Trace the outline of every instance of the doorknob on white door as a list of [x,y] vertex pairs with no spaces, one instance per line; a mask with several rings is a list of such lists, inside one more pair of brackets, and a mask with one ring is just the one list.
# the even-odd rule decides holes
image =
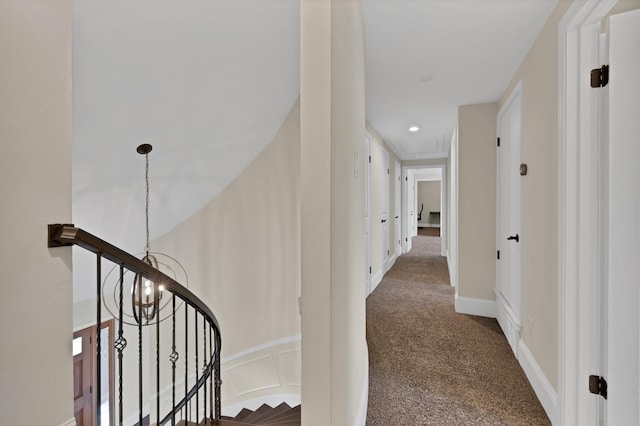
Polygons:
[[519,242],[519,234],[517,234],[513,236],[510,236],[506,239],[509,240],[516,240],[514,241]]

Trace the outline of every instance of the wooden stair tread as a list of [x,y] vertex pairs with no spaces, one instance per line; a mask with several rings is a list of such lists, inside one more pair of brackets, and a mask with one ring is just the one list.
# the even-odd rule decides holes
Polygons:
[[286,403],[284,402],[273,408],[268,412],[261,416],[255,419],[255,424],[260,424],[271,420],[292,408]]
[[243,408],[233,419],[234,421],[239,422],[241,421],[248,416],[253,413],[253,411],[245,408]]
[[258,424],[257,421],[260,417],[262,417],[267,413],[271,412],[274,408],[267,404],[263,404],[257,409],[252,413],[242,419],[244,423],[245,422],[251,424]]
[[301,409],[300,405],[299,405],[284,412],[279,415],[272,418],[261,423],[262,425],[279,426],[300,424],[301,420]]

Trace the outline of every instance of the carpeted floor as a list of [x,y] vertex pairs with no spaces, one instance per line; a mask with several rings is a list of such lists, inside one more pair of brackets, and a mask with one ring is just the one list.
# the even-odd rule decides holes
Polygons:
[[549,421],[512,352],[496,320],[459,314],[454,312],[454,289],[450,286],[446,259],[440,256],[440,237],[418,236],[413,238],[413,250],[399,257],[378,287],[367,299],[367,337],[370,361],[370,384],[367,426],[462,425],[550,425]]

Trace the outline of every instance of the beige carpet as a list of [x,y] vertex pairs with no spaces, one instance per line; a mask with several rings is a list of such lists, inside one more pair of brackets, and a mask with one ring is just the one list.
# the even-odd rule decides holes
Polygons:
[[549,421],[512,352],[496,320],[459,314],[454,312],[454,289],[450,286],[446,259],[440,256],[440,237],[418,236],[413,238],[413,250],[399,258],[375,291],[367,298],[367,337],[370,361],[370,385],[367,426],[414,425],[537,425],[550,425]]

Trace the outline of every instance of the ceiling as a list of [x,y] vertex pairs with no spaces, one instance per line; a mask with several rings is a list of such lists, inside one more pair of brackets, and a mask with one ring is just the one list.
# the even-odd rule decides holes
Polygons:
[[[440,158],[446,157],[457,118],[457,106],[496,101],[500,98],[558,0],[363,0],[364,10],[366,61],[366,118],[402,160]],[[409,131],[410,126],[417,126],[420,130],[414,133]]]
[[[132,253],[141,253],[144,247],[144,158],[135,152],[139,143],[151,143],[154,148],[150,155],[150,223],[152,239],[166,233],[212,200],[270,143],[299,95],[299,0],[75,0],[73,8],[73,222]],[[363,0],[366,44],[366,118],[402,159],[446,156],[458,105],[498,100],[557,0]],[[77,262],[74,266],[75,281],[87,274]],[[420,131],[409,135],[409,125],[419,125]]]

